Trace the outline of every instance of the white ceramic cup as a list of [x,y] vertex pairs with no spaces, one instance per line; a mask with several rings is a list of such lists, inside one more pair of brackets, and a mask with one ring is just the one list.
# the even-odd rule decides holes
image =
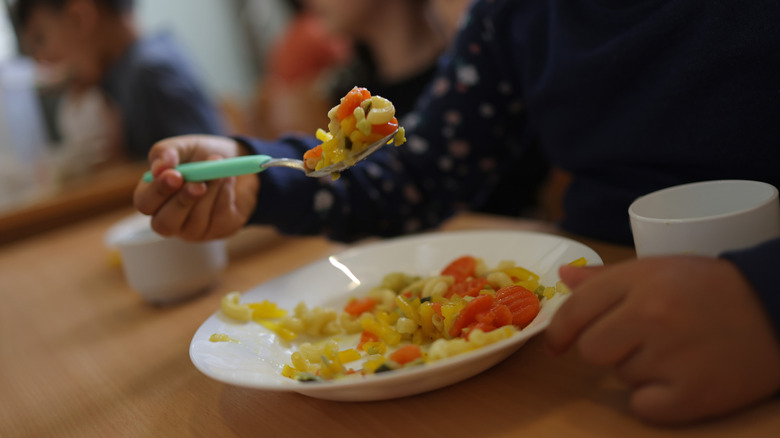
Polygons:
[[207,290],[217,282],[227,263],[227,253],[225,240],[216,240],[204,242],[188,242],[175,238],[166,238],[159,235],[151,229],[148,217],[134,216],[121,222],[110,231],[107,239],[108,243],[119,251],[125,276],[130,286],[142,295],[146,301],[160,304],[174,302]]
[[767,183],[744,180],[717,180],[686,184],[663,189],[638,198],[628,208],[637,257],[677,254],[693,254],[707,256],[716,256],[726,251],[747,248],[780,236],[780,205],[777,188]]

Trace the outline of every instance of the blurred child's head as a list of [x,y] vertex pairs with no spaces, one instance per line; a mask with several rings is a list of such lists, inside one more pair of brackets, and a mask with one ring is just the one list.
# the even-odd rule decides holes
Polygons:
[[305,0],[303,2],[308,9],[316,14],[332,32],[350,37],[358,35],[363,32],[363,27],[373,21],[372,12],[377,6],[381,6],[382,0]]
[[359,39],[367,33],[379,22],[387,18],[385,14],[388,7],[403,7],[408,14],[424,15],[428,18],[432,18],[437,28],[442,31],[444,37],[448,40],[453,36],[456,30],[458,20],[472,0],[303,0],[303,4],[320,18],[332,32]]
[[389,8],[395,8],[400,7],[405,8],[408,13],[423,15],[430,0],[304,0],[303,4],[321,18],[332,32],[343,35],[358,38],[371,31],[371,28],[384,19]]
[[433,17],[443,33],[446,40],[451,40],[457,32],[458,26],[462,16],[467,9],[472,0],[430,0],[430,4]]
[[124,19],[133,9],[133,0],[17,0],[14,9],[14,14],[21,33],[23,44],[29,54],[41,62],[58,66],[67,69],[71,75],[85,82],[96,82],[100,80],[105,61],[104,51],[115,33],[106,33],[107,29],[116,29],[125,25]]

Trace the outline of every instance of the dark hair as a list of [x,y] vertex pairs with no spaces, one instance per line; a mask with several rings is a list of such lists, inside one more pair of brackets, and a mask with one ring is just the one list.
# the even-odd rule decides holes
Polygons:
[[[43,6],[52,8],[56,10],[60,10],[71,0],[16,0],[13,9],[13,16],[17,24],[22,27],[26,25],[31,15],[35,8]],[[134,4],[134,0],[92,0],[98,6],[116,14],[120,14],[132,10]]]

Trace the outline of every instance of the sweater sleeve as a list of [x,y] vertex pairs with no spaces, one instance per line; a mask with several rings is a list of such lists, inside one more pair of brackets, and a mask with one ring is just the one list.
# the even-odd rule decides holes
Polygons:
[[753,248],[725,253],[722,257],[734,263],[742,272],[753,286],[759,297],[764,302],[764,307],[774,326],[776,332],[780,338],[780,283],[773,277],[780,266],[780,237]]
[[[335,240],[349,241],[369,235],[390,236],[420,231],[435,226],[461,208],[479,204],[486,198],[499,174],[506,171],[509,156],[517,151],[515,138],[506,134],[519,131],[524,121],[518,85],[511,80],[516,76],[507,70],[515,64],[505,62],[509,37],[500,31],[511,32],[511,26],[494,2],[485,1],[474,4],[450,53],[440,61],[438,74],[418,102],[416,111],[403,120],[409,142],[397,148],[387,146],[345,173],[337,180],[308,178],[303,173],[281,168],[270,169],[260,174],[261,186],[257,208],[249,223],[276,225],[282,232],[300,234],[325,234]],[[240,139],[257,153],[280,157],[301,157],[306,149],[314,146],[316,141],[310,138],[287,137],[271,142],[249,139]]]

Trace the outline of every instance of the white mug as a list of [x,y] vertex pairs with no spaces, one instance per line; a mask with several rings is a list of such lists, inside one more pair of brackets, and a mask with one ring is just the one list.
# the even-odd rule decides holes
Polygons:
[[780,236],[780,205],[777,188],[764,182],[743,180],[714,180],[687,184],[666,188],[638,198],[628,208],[637,257],[677,254],[691,254],[707,256],[716,256],[726,251],[744,249]]

